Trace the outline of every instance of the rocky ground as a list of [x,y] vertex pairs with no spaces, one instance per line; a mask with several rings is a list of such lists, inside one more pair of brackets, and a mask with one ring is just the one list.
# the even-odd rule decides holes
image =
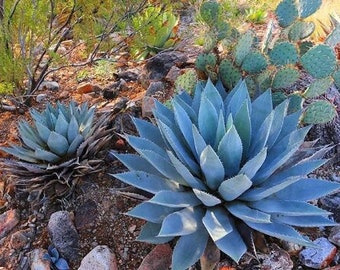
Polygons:
[[[67,259],[72,269],[117,269],[162,270],[170,269],[172,247],[172,243],[156,246],[134,241],[143,222],[123,214],[137,204],[143,198],[132,198],[126,195],[134,191],[109,175],[124,170],[121,164],[107,152],[102,155],[105,162],[103,171],[82,179],[72,199],[63,201],[58,206],[50,205],[47,200],[41,207],[35,207],[26,202],[27,194],[17,192],[10,184],[10,176],[0,175],[0,270],[21,269],[50,269],[49,263],[41,258],[51,244],[57,247],[63,258]],[[97,105],[98,114],[109,112],[113,129],[116,134],[124,132],[131,133],[135,131],[130,119],[130,115],[147,118],[151,116],[152,97],[164,101],[172,95],[174,79],[185,69],[193,67],[194,60],[200,50],[192,41],[185,39],[183,34],[182,41],[175,50],[165,52],[152,58],[147,62],[136,65],[127,61],[125,53],[116,57],[120,66],[114,70],[106,70],[105,75],[93,76],[93,67],[65,69],[50,76],[33,101],[31,106],[42,110],[46,103],[59,101],[66,102],[71,99]],[[302,231],[319,245],[320,249],[304,248],[263,236],[256,237],[257,249],[256,255],[251,250],[242,260],[238,266],[222,255],[218,270],[245,269],[263,269],[267,270],[282,269],[340,269],[340,226],[332,228],[316,228]],[[2,111],[0,115],[0,146],[7,145],[12,142],[17,144],[16,126],[19,119],[29,119],[27,108],[22,108],[14,112]],[[340,172],[339,151],[335,148],[330,157],[332,161],[315,173],[320,177],[340,181]],[[340,223],[340,193],[320,199],[317,203],[334,213],[334,219]],[[129,151],[128,147],[118,135],[114,135],[111,143],[107,148],[116,151]],[[325,135],[333,126],[315,127],[311,137],[320,136],[320,131]],[[340,138],[331,138],[322,143],[339,143]],[[190,26],[191,18],[185,17],[187,26]],[[91,75],[84,76],[84,70]],[[191,270],[199,269],[198,265]]]

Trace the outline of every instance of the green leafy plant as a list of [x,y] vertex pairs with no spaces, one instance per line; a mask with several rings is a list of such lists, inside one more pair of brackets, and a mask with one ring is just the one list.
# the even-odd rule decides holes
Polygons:
[[[164,243],[177,238],[172,258],[172,267],[177,270],[186,269],[198,261],[203,254],[209,254],[206,249],[217,248],[237,262],[247,250],[246,241],[240,233],[241,227],[302,245],[312,245],[308,238],[298,233],[293,227],[332,226],[336,224],[326,217],[331,214],[307,202],[316,199],[340,188],[339,183],[307,177],[307,175],[327,161],[320,158],[329,148],[316,150],[304,144],[304,138],[311,127],[297,128],[301,111],[287,115],[288,99],[273,109],[271,91],[266,91],[252,103],[244,81],[239,82],[227,96],[221,82],[214,86],[210,80],[204,85],[198,83],[193,98],[185,91],[171,99],[173,111],[155,100],[154,114],[156,125],[141,119],[133,119],[140,136],[125,135],[125,139],[136,150],[137,154],[127,154],[113,153],[130,171],[112,175],[117,179],[151,193],[152,197],[133,208],[128,214],[147,221],[140,233],[138,240],[156,244]],[[201,261],[206,263],[208,259],[203,257]]]
[[246,10],[246,20],[253,23],[258,24],[263,24],[268,15],[266,11],[262,9],[261,9],[250,8]]
[[33,121],[33,125],[26,121],[22,121],[18,124],[19,138],[21,142],[22,146],[14,145],[7,147],[2,147],[1,150],[18,158],[1,160],[4,171],[12,175],[14,179],[14,184],[27,191],[38,192],[38,197],[43,192],[52,198],[56,196],[59,197],[70,195],[75,187],[80,176],[99,171],[103,161],[97,156],[111,137],[110,131],[107,127],[107,116],[103,116],[94,122],[95,107],[88,108],[87,103],[77,107],[74,101],[67,106],[59,103],[54,107],[48,103],[45,110],[40,113],[33,109],[30,112]]
[[53,246],[49,246],[48,249],[48,253],[44,254],[43,259],[47,260],[50,262],[52,269],[59,270],[68,270],[70,269],[67,262],[64,258],[60,257],[58,250],[54,247]]
[[[297,90],[293,95],[299,95],[306,108],[306,112],[310,117],[306,118],[302,115],[302,122],[309,123],[325,123],[331,121],[337,114],[335,106],[330,102],[314,102],[319,96],[325,93],[333,81],[337,83],[337,71],[338,61],[334,49],[336,42],[340,37],[338,28],[334,29],[324,44],[315,44],[306,40],[313,32],[315,28],[314,23],[304,20],[320,8],[321,1],[301,1],[282,0],[276,8],[276,13],[279,23],[282,28],[279,38],[273,39],[273,25],[271,21],[268,25],[267,32],[261,42],[255,32],[250,30],[242,34],[232,35],[236,30],[226,32],[227,36],[220,40],[216,31],[216,24],[212,18],[220,13],[221,5],[215,1],[208,1],[201,5],[200,14],[208,14],[204,21],[209,28],[208,33],[213,36],[206,40],[215,40],[211,46],[204,46],[205,52],[198,56],[196,60],[196,68],[201,73],[215,81],[220,79],[229,91],[236,85],[241,78],[245,78],[252,96],[257,96],[270,87],[281,96],[285,89],[293,85],[303,76],[301,70],[306,71],[314,80],[310,88]],[[217,49],[218,44],[227,44],[227,52],[220,53]],[[314,119],[309,113],[309,105],[312,101],[314,105],[313,111]],[[291,94],[285,94],[285,98],[290,98]],[[308,102],[304,103],[305,99],[312,99]],[[316,85],[322,87],[317,89]]]
[[144,10],[141,14],[136,15],[132,20],[132,24],[135,34],[130,42],[132,56],[139,60],[143,60],[148,57],[154,55],[163,50],[173,47],[178,40],[177,33],[178,18],[169,10],[165,10],[165,7],[151,6]]

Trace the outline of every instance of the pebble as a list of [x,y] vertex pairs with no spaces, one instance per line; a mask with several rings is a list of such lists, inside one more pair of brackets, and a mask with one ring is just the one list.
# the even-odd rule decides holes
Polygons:
[[33,236],[33,232],[31,229],[28,229],[24,230],[18,231],[12,234],[10,240],[10,244],[12,248],[17,250],[20,249],[24,248],[29,242],[30,240]]
[[58,91],[60,87],[58,83],[54,81],[43,81],[40,85],[38,89],[39,90],[43,90],[45,89],[51,91]]
[[102,91],[101,87],[97,85],[87,82],[83,83],[82,83],[77,86],[77,93],[82,94],[84,94],[92,92],[98,92]]
[[169,269],[169,268],[171,264],[172,250],[169,244],[162,244],[156,246],[143,260],[141,264],[138,269],[139,270],[150,270]]
[[288,252],[282,249],[277,245],[276,244],[272,244],[271,246],[271,250],[270,254],[266,255],[266,256],[263,261],[261,269],[266,270],[279,270],[277,269],[288,270],[293,269],[294,264],[293,263]]
[[340,226],[336,226],[331,229],[330,234],[328,238],[328,240],[339,247],[340,247]]
[[106,245],[99,245],[93,249],[84,257],[78,270],[118,270],[116,257],[115,256]]
[[9,210],[0,215],[0,239],[6,236],[19,222],[19,211],[16,209],[13,209]]
[[36,101],[39,103],[44,102],[42,101],[47,100],[47,94],[38,94],[36,97]]
[[299,258],[302,264],[308,267],[315,269],[322,269],[328,266],[333,260],[336,254],[337,250],[335,246],[329,242],[326,238],[322,237],[313,241],[313,243],[317,245],[319,247],[317,248],[307,247],[299,253]]
[[71,214],[67,211],[58,211],[53,213],[50,218],[48,224],[48,230],[51,240],[53,244],[57,249],[63,258],[69,261],[76,261],[79,255],[78,253],[79,249],[79,236],[74,225],[72,221]]
[[50,262],[47,260],[43,259],[44,254],[48,253],[47,252],[47,250],[40,248],[36,249],[35,249],[29,253],[29,257],[30,267],[31,270],[50,270]]

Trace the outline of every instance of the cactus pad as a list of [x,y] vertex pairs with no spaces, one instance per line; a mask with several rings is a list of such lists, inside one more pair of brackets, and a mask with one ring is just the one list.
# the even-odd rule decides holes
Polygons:
[[264,91],[271,87],[272,85],[272,76],[271,71],[267,70],[265,70],[265,71],[258,75],[256,79],[256,82],[260,89],[260,90]]
[[314,98],[319,96],[325,93],[330,87],[332,83],[332,79],[331,77],[327,77],[325,78],[319,79],[313,82],[304,93],[303,96],[306,98]]
[[339,43],[340,39],[340,25],[336,25],[336,26],[328,36],[325,41],[325,44],[330,45],[328,46],[334,47]]
[[283,92],[279,91],[280,92],[276,92],[272,93],[272,99],[273,107],[275,107],[280,104],[287,99],[287,97]]
[[209,25],[214,25],[218,17],[219,13],[219,8],[220,10],[219,4],[215,1],[209,1],[202,3],[202,4],[200,8],[200,15],[204,22],[208,24]]
[[274,78],[273,80],[272,87],[275,89],[285,88],[290,86],[295,83],[298,79],[300,75],[299,71],[291,67],[286,67],[282,69],[281,69],[276,73]]
[[298,17],[299,15],[298,8],[297,8],[295,0],[284,0],[280,2],[276,9],[276,14],[278,18],[279,24],[282,27],[287,27],[291,25]]
[[207,33],[204,38],[204,42],[203,47],[205,52],[208,53],[214,49],[214,48],[217,44],[217,40],[216,36],[209,33]]
[[337,114],[336,110],[334,105],[327,101],[323,100],[319,100],[309,105],[303,115],[303,122],[306,124],[323,124],[332,121],[332,120]]
[[197,83],[197,75],[194,69],[190,69],[188,70],[177,78],[175,82],[175,86],[176,92],[180,92],[184,90],[190,94],[193,94],[195,87]]
[[332,76],[334,80],[334,82],[338,89],[340,89],[340,69],[338,69],[338,70],[334,72]]
[[254,34],[252,31],[248,31],[242,35],[239,40],[236,46],[235,53],[235,59],[236,65],[241,66],[242,62],[249,52],[250,51],[253,44],[254,38]]
[[223,21],[218,21],[216,26],[217,28],[217,40],[219,41],[227,37],[229,34],[231,30],[231,28],[229,24],[227,22]]
[[209,54],[201,54],[197,57],[195,65],[198,70],[206,72],[207,70],[207,66],[213,67],[216,66],[217,58],[216,60],[216,55],[212,53],[207,53]]
[[315,28],[315,24],[312,22],[296,21],[291,27],[288,34],[288,37],[290,41],[296,42],[300,40],[304,39],[308,37],[314,32]]
[[271,63],[277,66],[280,66],[288,64],[295,64],[298,60],[298,53],[296,48],[294,44],[287,42],[280,42],[282,43],[277,43],[269,53],[269,58],[270,56]]
[[242,65],[242,69],[248,73],[252,74],[259,73],[264,70],[267,66],[267,61],[264,55],[259,52],[251,52],[247,54],[247,55],[244,59]]
[[323,78],[328,76],[332,74],[336,67],[336,56],[333,49],[326,45],[321,44],[315,46],[306,52],[301,58],[301,62],[305,70],[311,75],[316,78]]
[[226,59],[222,60],[219,66],[219,72],[220,78],[225,86],[227,88],[230,90],[234,88],[234,87],[242,77],[240,72],[237,68],[233,66],[232,62],[229,60]]
[[317,11],[320,7],[322,3],[322,0],[299,0],[299,9],[300,17],[303,18],[309,17],[311,15]]
[[302,109],[302,105],[304,101],[304,100],[300,95],[296,94],[293,94],[289,96],[289,100],[288,113],[289,114],[293,113]]
[[303,41],[305,42],[301,42],[299,45],[300,57],[302,56],[309,50],[314,46],[314,43],[310,41]]

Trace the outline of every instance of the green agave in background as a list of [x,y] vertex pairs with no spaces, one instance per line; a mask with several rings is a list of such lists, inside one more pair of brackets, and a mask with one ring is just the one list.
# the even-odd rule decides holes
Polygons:
[[330,213],[307,202],[340,189],[339,183],[306,177],[309,173],[324,164],[327,160],[321,158],[330,148],[312,149],[312,143],[304,143],[304,139],[310,127],[297,128],[301,111],[287,115],[288,99],[273,109],[271,91],[266,91],[252,102],[250,98],[244,81],[239,82],[233,90],[227,95],[220,81],[214,86],[209,79],[205,86],[198,82],[193,98],[185,92],[175,96],[172,101],[173,111],[156,101],[154,112],[156,125],[140,119],[133,119],[140,136],[125,135],[127,142],[136,150],[137,154],[127,154],[113,153],[130,171],[112,175],[128,184],[153,194],[151,198],[141,203],[127,213],[130,215],[147,221],[140,233],[138,240],[156,244],[164,243],[178,238],[173,252],[172,269],[186,269],[199,260],[206,248],[208,242],[212,242],[223,252],[237,262],[247,250],[246,241],[240,234],[239,228],[245,226],[261,233],[302,245],[312,245],[308,238],[301,235],[292,227],[332,226],[336,224],[328,218]]
[[14,180],[14,184],[28,191],[38,191],[40,194],[53,186],[61,185],[64,187],[58,189],[59,193],[53,190],[51,197],[69,194],[73,191],[79,176],[100,170],[100,164],[104,161],[96,157],[99,152],[107,143],[111,137],[111,133],[107,126],[107,116],[99,118],[94,124],[95,107],[88,108],[86,103],[78,107],[74,102],[70,102],[69,107],[58,102],[55,108],[51,104],[47,104],[46,109],[40,113],[33,109],[30,112],[33,119],[33,125],[26,121],[21,121],[18,126],[19,136],[22,146],[15,145],[0,148],[3,151],[16,157],[18,159],[5,159],[0,161],[4,169]]

